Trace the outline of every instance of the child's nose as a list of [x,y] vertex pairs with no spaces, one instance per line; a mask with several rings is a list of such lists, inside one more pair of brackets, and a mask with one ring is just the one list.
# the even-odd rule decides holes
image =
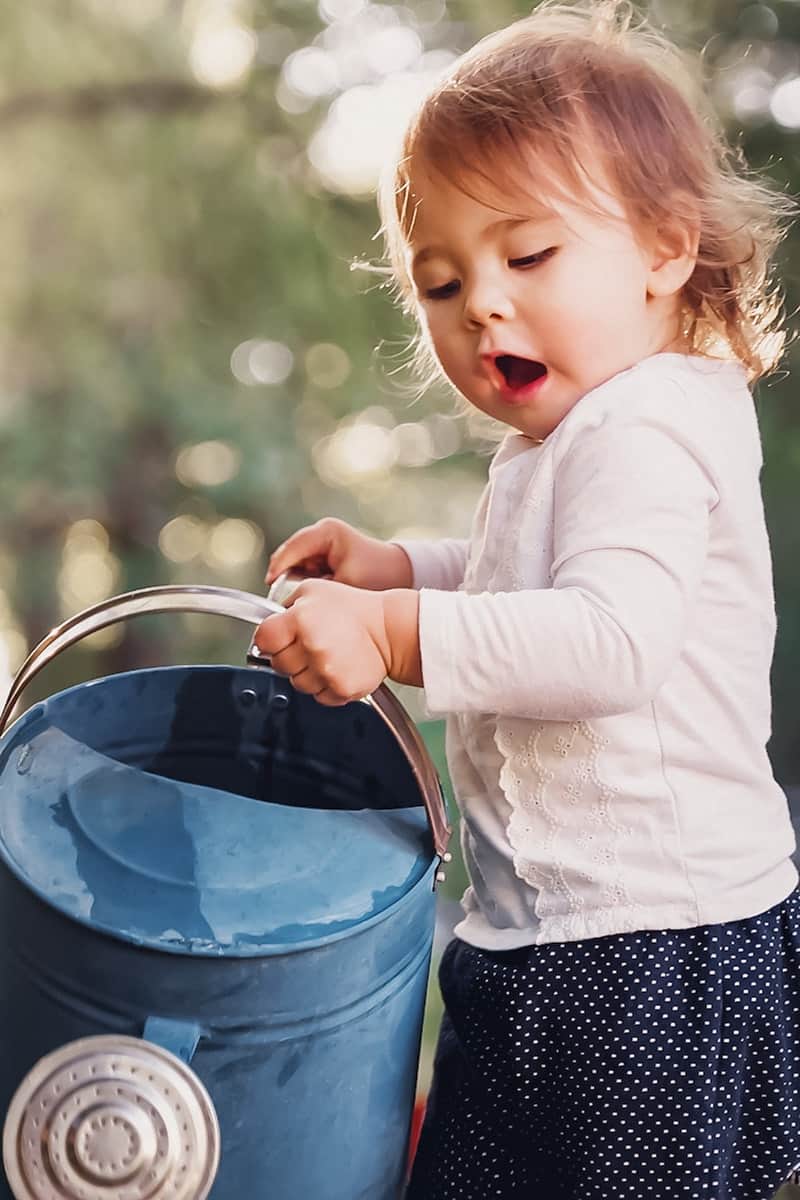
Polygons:
[[495,280],[487,278],[473,281],[465,290],[464,301],[464,314],[467,321],[472,325],[483,327],[493,321],[509,320],[513,315],[513,304],[507,291]]

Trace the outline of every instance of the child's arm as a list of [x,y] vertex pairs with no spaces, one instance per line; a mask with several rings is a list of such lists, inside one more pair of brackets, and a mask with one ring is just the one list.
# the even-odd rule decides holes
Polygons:
[[456,591],[464,579],[469,544],[467,540],[447,538],[432,540],[400,540],[395,543],[403,549],[410,560],[413,572],[412,585],[416,588],[430,588],[443,591]]
[[710,513],[719,500],[711,470],[702,452],[662,422],[613,423],[608,427],[586,430],[577,438],[558,467],[555,482],[556,507],[550,588],[478,595],[421,592],[419,626],[427,708],[432,712],[488,712],[539,719],[576,720],[634,710],[652,698],[678,659],[689,633],[707,557]]

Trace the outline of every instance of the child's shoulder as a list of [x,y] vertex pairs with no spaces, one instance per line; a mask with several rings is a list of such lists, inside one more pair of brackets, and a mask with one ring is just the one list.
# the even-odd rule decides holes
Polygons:
[[602,438],[618,436],[625,430],[634,431],[637,427],[653,429],[695,445],[715,441],[738,428],[740,432],[755,430],[755,411],[744,368],[737,362],[671,353],[661,353],[645,359],[590,391],[575,405],[560,426],[559,449],[563,455],[574,441],[596,434]]

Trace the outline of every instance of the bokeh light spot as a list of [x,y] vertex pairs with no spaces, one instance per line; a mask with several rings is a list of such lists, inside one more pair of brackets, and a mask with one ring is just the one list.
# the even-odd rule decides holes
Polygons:
[[445,60],[438,60],[436,71],[399,71],[377,82],[357,85],[342,93],[330,106],[326,119],[311,139],[308,148],[308,156],[321,180],[330,190],[357,195],[373,192],[382,169],[395,152],[411,115],[440,72]]
[[175,563],[188,563],[203,554],[206,542],[206,525],[197,518],[187,514],[181,514],[170,520],[160,531],[158,542],[161,553],[169,560]]
[[422,467],[428,465],[435,457],[433,442],[430,430],[423,422],[413,422],[399,424],[395,429],[393,435],[396,451],[398,464],[407,467]]
[[342,385],[350,375],[351,369],[350,358],[340,346],[332,343],[317,343],[309,348],[305,356],[304,364],[309,381],[316,386],[323,389],[334,389]]
[[366,479],[387,473],[397,461],[397,450],[392,430],[363,419],[343,423],[334,434],[320,440],[312,449],[312,460],[319,476],[323,481],[334,486],[347,487]]
[[224,570],[237,569],[247,564],[263,551],[264,539],[261,530],[252,522],[237,518],[225,518],[214,526],[210,533],[205,553],[206,560],[210,566]]
[[214,89],[223,90],[237,86],[247,76],[253,63],[258,46],[258,40],[253,31],[237,24],[219,24],[215,22],[209,22],[198,27],[191,45],[190,62],[193,73],[200,83]]
[[277,385],[284,382],[291,373],[294,363],[294,357],[291,351],[285,344],[276,341],[252,339],[242,343],[233,351],[230,362],[231,370],[235,378],[247,386],[266,385]]
[[223,441],[212,440],[181,448],[176,459],[175,473],[180,482],[188,487],[212,487],[221,485],[231,480],[238,473],[241,463],[241,455],[238,449]]
[[301,49],[290,55],[283,66],[283,78],[287,87],[297,95],[316,98],[334,93],[338,89],[340,81],[335,59],[324,49],[314,46],[309,46]]
[[367,0],[321,0],[318,7],[321,18],[328,23],[332,23],[336,21],[347,21],[351,20],[364,10],[367,5]]
[[69,526],[66,535],[66,542],[69,552],[77,552],[81,550],[92,551],[99,549],[108,549],[110,545],[110,537],[105,527],[96,519],[89,518],[76,521]]
[[99,522],[92,520],[81,520],[70,526],[65,537],[61,566],[58,577],[58,588],[61,610],[65,616],[71,615],[76,611],[106,599],[113,594],[121,574],[121,568],[118,558],[110,551],[108,533]]
[[800,77],[796,76],[779,84],[774,90],[770,104],[770,110],[777,123],[788,129],[800,129]]
[[419,60],[423,51],[423,45],[419,34],[409,26],[400,25],[375,31],[367,40],[364,49],[366,61],[375,72],[382,75],[412,68]]

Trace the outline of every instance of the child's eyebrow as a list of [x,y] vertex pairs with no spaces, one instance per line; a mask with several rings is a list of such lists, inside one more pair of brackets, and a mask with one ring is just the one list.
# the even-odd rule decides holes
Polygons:
[[[484,233],[494,232],[501,227],[506,227],[510,230],[523,225],[536,223],[543,226],[550,226],[555,224],[557,219],[553,215],[537,216],[532,214],[526,216],[501,218],[488,224],[485,228]],[[425,246],[418,250],[412,258],[411,268],[412,272],[431,258],[438,255],[446,257],[446,250],[434,244]]]

